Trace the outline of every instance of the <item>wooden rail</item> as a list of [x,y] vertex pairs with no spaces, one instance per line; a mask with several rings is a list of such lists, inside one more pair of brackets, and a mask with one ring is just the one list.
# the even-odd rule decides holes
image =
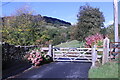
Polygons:
[[109,42],[112,43],[120,43],[120,42]]
[[[120,49],[120,42],[110,42],[110,49],[110,53],[120,53],[119,51],[117,52],[113,51],[115,52],[111,51],[113,49]],[[116,43],[119,43],[119,44],[117,44],[117,47],[115,44]],[[114,45],[114,48],[113,46]]]

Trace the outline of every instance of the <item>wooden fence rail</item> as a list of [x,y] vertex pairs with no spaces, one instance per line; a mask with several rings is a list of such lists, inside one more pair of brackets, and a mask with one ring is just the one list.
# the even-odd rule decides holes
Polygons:
[[115,56],[120,56],[120,42],[110,42],[110,54],[111,60],[113,58],[114,59],[117,57]]

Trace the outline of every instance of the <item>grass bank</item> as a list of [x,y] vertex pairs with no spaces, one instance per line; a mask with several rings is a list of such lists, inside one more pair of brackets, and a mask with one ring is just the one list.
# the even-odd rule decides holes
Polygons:
[[99,66],[101,67],[90,69],[89,72],[89,78],[118,78],[119,76],[118,72],[119,73],[118,71],[119,67],[118,68],[119,63],[114,62],[110,62],[108,63],[107,63],[103,65]]
[[83,47],[83,44],[85,43],[75,40],[68,42],[59,44],[59,45],[54,46],[57,47],[64,47],[62,48],[67,47],[75,47],[75,48],[79,47]]

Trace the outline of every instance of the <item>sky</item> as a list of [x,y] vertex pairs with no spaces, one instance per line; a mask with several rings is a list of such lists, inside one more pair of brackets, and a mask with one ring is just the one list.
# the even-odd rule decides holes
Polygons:
[[79,11],[79,7],[85,5],[86,3],[95,8],[99,8],[102,13],[103,11],[103,14],[105,18],[105,26],[107,26],[113,23],[114,18],[113,17],[113,2],[12,2],[8,3],[6,2],[2,2],[2,16],[10,16],[16,13],[15,12],[15,11],[20,8],[23,7],[27,6],[32,10],[34,10],[34,13],[35,15],[40,14],[43,16],[46,16],[56,18],[69,22],[73,24],[77,23],[77,15]]

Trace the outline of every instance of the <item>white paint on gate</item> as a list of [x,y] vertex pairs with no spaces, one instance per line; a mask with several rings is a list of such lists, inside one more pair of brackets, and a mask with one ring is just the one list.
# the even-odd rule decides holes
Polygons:
[[[53,60],[56,61],[86,61],[81,59],[87,59],[87,61],[91,61],[91,58],[92,54],[91,56],[92,51],[91,53],[92,49],[93,48],[72,48],[74,49],[70,48],[60,48],[56,49],[58,48],[53,48]],[[64,59],[59,59],[62,58],[66,58],[66,60]]]

